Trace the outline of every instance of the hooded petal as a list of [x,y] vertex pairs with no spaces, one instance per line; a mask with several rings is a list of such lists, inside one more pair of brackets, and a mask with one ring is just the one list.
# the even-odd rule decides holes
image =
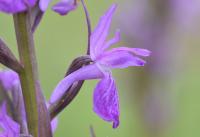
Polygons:
[[0,116],[0,128],[4,129],[2,130],[4,131],[0,132],[0,136],[5,137],[19,137],[20,133],[20,126],[7,115],[6,106],[6,105],[4,102],[2,106],[1,105]]
[[79,69],[79,70],[76,71],[72,73],[59,82],[55,89],[54,90],[52,94],[49,102],[52,104],[59,100],[71,85],[75,82],[82,80],[95,79],[102,78],[104,75],[98,67],[94,64],[93,65],[89,65]]
[[117,91],[116,86],[114,81],[110,75],[108,75],[98,83],[95,89],[93,97],[93,109],[96,113],[98,115],[103,119],[110,122],[113,122],[113,128],[117,128],[119,124],[119,100]]
[[135,56],[129,52],[128,51],[118,50],[112,50],[107,52],[106,52],[101,55],[101,56],[97,61],[98,63],[110,68],[125,68],[131,66],[144,66],[145,63],[147,63],[143,60]]
[[19,78],[17,73],[11,70],[3,70],[5,71],[1,71],[0,74],[0,82],[5,90],[11,90],[18,82],[19,84]]
[[12,14],[19,12],[21,12],[27,10],[28,7],[32,7],[36,4],[37,0],[0,0],[0,11],[5,13]]
[[104,16],[101,17],[97,26],[91,36],[90,45],[90,51],[92,59],[95,60],[95,57],[99,55],[97,54],[100,54],[98,50],[99,47],[103,46],[103,45],[105,42],[106,38],[108,35],[110,26],[112,19],[112,17],[116,8],[116,4],[113,4],[110,8],[104,15]]
[[61,1],[57,3],[57,4],[52,7],[53,10],[61,15],[66,15],[71,11],[76,9],[77,5],[75,0],[61,0]]

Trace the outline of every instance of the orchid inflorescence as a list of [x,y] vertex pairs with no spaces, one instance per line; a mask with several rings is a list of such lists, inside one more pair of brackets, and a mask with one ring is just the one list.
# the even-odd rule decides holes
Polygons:
[[[0,81],[3,97],[0,109],[0,126],[2,130],[0,133],[0,137],[18,137],[24,135],[38,137],[50,137],[55,130],[57,123],[57,116],[74,98],[80,90],[84,80],[96,79],[100,79],[94,90],[93,99],[93,110],[97,115],[106,121],[113,123],[113,128],[117,128],[119,125],[119,99],[116,84],[112,74],[112,69],[118,68],[122,69],[131,66],[144,66],[146,62],[139,57],[146,57],[150,55],[150,51],[145,49],[124,47],[110,48],[112,46],[120,41],[120,31],[117,29],[113,39],[107,40],[113,15],[117,7],[114,3],[100,19],[98,24],[95,29],[91,32],[89,16],[83,0],[81,1],[85,12],[88,25],[88,48],[87,55],[76,58],[72,63],[67,72],[65,77],[58,83],[51,96],[49,101],[45,101],[41,91],[37,77],[37,71],[33,41],[33,35],[43,16],[51,0],[20,0],[16,2],[15,0],[0,0],[0,11],[9,14],[13,14],[15,26],[16,35],[18,42],[18,47],[20,58],[20,63],[15,57],[9,49],[4,41],[0,40],[0,62],[11,69],[8,70],[2,70],[0,73]],[[78,5],[78,1],[74,0],[62,0],[52,7],[53,10],[61,15],[66,15],[71,11],[76,9]]]

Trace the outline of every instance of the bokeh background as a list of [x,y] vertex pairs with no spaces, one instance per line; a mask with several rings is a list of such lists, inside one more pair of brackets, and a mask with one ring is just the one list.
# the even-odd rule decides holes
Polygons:
[[[95,0],[85,0],[90,13],[93,29],[98,19],[112,3],[118,3],[118,8],[113,20],[111,34],[113,34],[116,28],[120,28],[122,35],[122,41],[119,45],[125,45],[131,47],[139,47],[146,48],[152,51],[151,57],[147,58],[147,65],[142,68],[134,67],[122,70],[115,70],[113,74],[116,79],[120,97],[121,116],[120,117],[121,122],[120,127],[116,129],[112,129],[111,124],[104,121],[97,116],[92,110],[92,100],[93,90],[97,81],[86,81],[81,91],[75,99],[59,116],[59,122],[58,127],[55,133],[55,137],[90,137],[89,125],[93,125],[97,137],[177,137],[200,136],[200,61],[200,1],[196,0],[107,0],[100,1]],[[80,5],[77,10],[66,16],[62,17],[53,12],[49,9],[45,15],[38,29],[35,34],[35,42],[41,83],[47,100],[58,81],[62,79],[68,66],[74,58],[85,54],[87,42],[87,29],[83,10]],[[16,42],[15,38],[14,27],[11,16],[0,13],[0,36],[7,42],[9,46],[17,56]]]

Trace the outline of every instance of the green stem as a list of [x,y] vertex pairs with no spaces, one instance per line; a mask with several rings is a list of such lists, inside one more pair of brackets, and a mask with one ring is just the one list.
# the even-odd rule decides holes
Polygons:
[[50,122],[50,116],[46,106],[45,99],[43,95],[40,87],[40,83],[38,79],[38,74],[36,58],[34,46],[33,33],[32,34],[31,16],[32,16],[31,12],[22,12],[24,13],[19,13],[14,15],[14,21],[17,40],[19,54],[20,58],[20,62],[23,66],[23,70],[19,72],[19,75],[21,83],[23,96],[25,105],[27,120],[29,132],[33,137],[52,137],[51,127]]
[[31,32],[31,28],[30,17],[28,12],[25,12],[14,15],[14,21],[16,34],[18,46],[18,49],[21,63],[23,64],[24,69],[19,74],[19,75],[21,82],[22,89],[25,105],[26,113],[27,117],[28,127],[30,134],[34,137],[39,137],[39,133],[38,126],[39,125],[38,120],[38,110],[37,105],[36,90],[37,88],[35,83],[37,82],[37,66],[36,62],[34,44],[33,35]]

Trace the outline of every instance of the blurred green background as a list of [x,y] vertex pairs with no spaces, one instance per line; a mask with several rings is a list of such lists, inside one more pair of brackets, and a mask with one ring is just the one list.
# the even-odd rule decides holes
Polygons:
[[[152,85],[161,86],[159,89],[164,91],[160,103],[165,100],[165,106],[161,105],[162,111],[165,115],[163,119],[167,119],[163,127],[159,125],[152,128],[145,123],[144,114],[141,114],[141,104],[145,99],[144,95],[140,96],[139,84],[144,88],[147,84],[142,83],[150,78],[146,73],[146,68],[130,68],[123,70],[116,70],[113,74],[116,80],[120,97],[120,104],[121,112],[119,129],[112,129],[111,123],[108,123],[99,118],[92,110],[92,100],[93,90],[97,81],[86,81],[81,91],[75,99],[59,116],[59,122],[58,127],[55,133],[55,137],[90,137],[89,125],[93,125],[97,137],[149,137],[153,136],[166,137],[177,137],[200,136],[200,91],[200,63],[198,59],[200,58],[200,38],[199,40],[200,25],[195,20],[195,24],[189,24],[193,27],[185,29],[185,27],[178,29],[171,22],[170,35],[177,44],[169,49],[173,52],[167,51],[162,51],[166,57],[170,59],[164,67],[162,78],[154,72],[150,81]],[[70,13],[69,15],[62,17],[53,12],[49,9],[45,15],[40,25],[35,34],[35,41],[41,84],[47,99],[49,98],[51,93],[56,85],[63,77],[67,68],[74,58],[85,54],[87,42],[87,29],[83,10],[80,5],[77,10]],[[86,2],[91,18],[93,28],[97,23],[99,18],[112,3],[118,3],[118,8],[114,18],[111,33],[114,34],[114,28],[120,28],[122,32],[122,44],[129,46],[140,47],[140,45],[134,43],[130,37],[130,33],[124,28],[124,23],[129,23],[133,14],[128,12],[134,8],[134,2],[130,0],[119,1],[109,0],[100,1],[96,0],[87,0]],[[0,13],[0,35],[8,44],[13,51],[17,55],[16,43],[13,23],[11,14],[10,16]],[[134,32],[137,26],[129,26],[131,32]],[[154,56],[154,49],[144,47],[152,50],[152,56]],[[166,70],[171,70],[166,73],[166,79],[164,75]],[[145,91],[141,93],[149,95]],[[151,60],[151,57],[146,61]],[[147,86],[147,92],[149,86]]]

